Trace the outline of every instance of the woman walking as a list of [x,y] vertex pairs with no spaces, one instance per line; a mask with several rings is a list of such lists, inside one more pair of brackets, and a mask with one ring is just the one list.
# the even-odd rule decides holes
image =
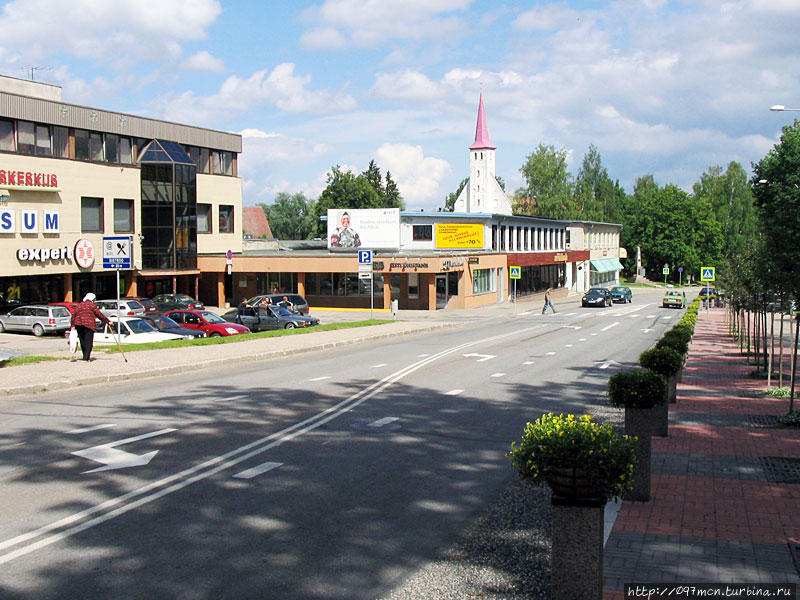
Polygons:
[[96,297],[94,293],[87,293],[84,297],[82,302],[77,305],[71,319],[71,327],[77,331],[84,361],[89,361],[93,347],[93,339],[96,327],[96,317],[111,325],[111,321],[100,311],[94,301]]

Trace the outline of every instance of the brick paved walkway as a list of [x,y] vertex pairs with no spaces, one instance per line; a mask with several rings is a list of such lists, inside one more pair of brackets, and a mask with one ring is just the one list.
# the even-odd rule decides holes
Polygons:
[[763,397],[758,392],[766,387],[766,382],[747,377],[755,367],[748,364],[727,332],[722,308],[701,311],[678,393],[678,403],[670,406],[669,438],[653,437],[651,499],[648,503],[624,501],[605,548],[604,577],[604,600],[623,600],[623,583],[800,583],[800,429],[778,427],[773,417],[788,410],[788,400]]

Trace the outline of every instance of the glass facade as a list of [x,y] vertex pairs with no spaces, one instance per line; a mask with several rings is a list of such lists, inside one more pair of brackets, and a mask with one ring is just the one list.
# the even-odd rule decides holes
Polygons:
[[142,263],[144,269],[197,269],[197,213],[196,190],[196,168],[182,149],[178,152],[170,143],[153,140],[144,152],[141,159]]

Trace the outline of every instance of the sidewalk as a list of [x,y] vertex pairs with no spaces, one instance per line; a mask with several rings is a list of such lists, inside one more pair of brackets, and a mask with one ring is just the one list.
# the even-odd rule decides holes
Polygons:
[[747,377],[752,370],[728,334],[722,308],[700,313],[675,405],[670,406],[669,437],[652,439],[652,485],[650,502],[623,502],[604,551],[604,600],[623,600],[623,584],[638,582],[673,584],[712,583],[800,583],[800,429],[780,427],[774,417],[788,410],[788,399],[772,399],[759,394],[767,382]]

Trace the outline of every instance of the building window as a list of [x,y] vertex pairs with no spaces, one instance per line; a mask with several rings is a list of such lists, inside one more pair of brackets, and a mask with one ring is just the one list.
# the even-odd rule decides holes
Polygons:
[[0,150],[7,151],[15,151],[16,147],[14,137],[14,125],[12,121],[3,119],[0,119]]
[[104,160],[104,156],[103,137],[101,133],[94,132],[90,132],[90,160],[99,162]]
[[85,130],[77,129],[75,131],[75,158],[78,160],[89,160],[90,152],[89,132]]
[[473,271],[473,294],[475,295],[493,292],[496,291],[495,285],[494,270],[492,269],[477,269]]
[[412,239],[415,241],[432,241],[432,225],[412,225]]
[[86,233],[97,232],[103,232],[103,198],[81,197],[81,231]]
[[234,233],[234,207],[231,205],[220,205],[219,210],[219,233]]
[[223,175],[232,175],[233,173],[232,162],[233,156],[231,152],[221,151],[213,151],[213,166],[214,174]]
[[118,233],[130,233],[134,231],[134,215],[133,211],[134,201],[130,199],[114,199],[114,231]]
[[36,127],[36,154],[40,156],[52,156],[52,146],[49,126],[37,124]]
[[25,121],[17,121],[17,148],[19,153],[26,154],[35,154],[35,127],[34,123]]
[[105,158],[107,162],[116,163],[120,162],[119,159],[119,139],[118,135],[106,133],[104,134],[105,150]]
[[408,297],[411,299],[417,299],[419,296],[419,273],[408,273]]
[[130,138],[124,137],[119,137],[119,162],[123,164],[133,164],[132,147]]
[[197,229],[198,233],[212,233],[211,222],[211,204],[198,203],[196,208],[197,212]]
[[199,161],[197,164],[197,172],[206,174],[210,173],[210,153],[209,149],[205,148],[200,148],[199,157]]
[[53,156],[61,158],[69,158],[69,132],[67,128],[54,126],[52,129],[53,139]]

